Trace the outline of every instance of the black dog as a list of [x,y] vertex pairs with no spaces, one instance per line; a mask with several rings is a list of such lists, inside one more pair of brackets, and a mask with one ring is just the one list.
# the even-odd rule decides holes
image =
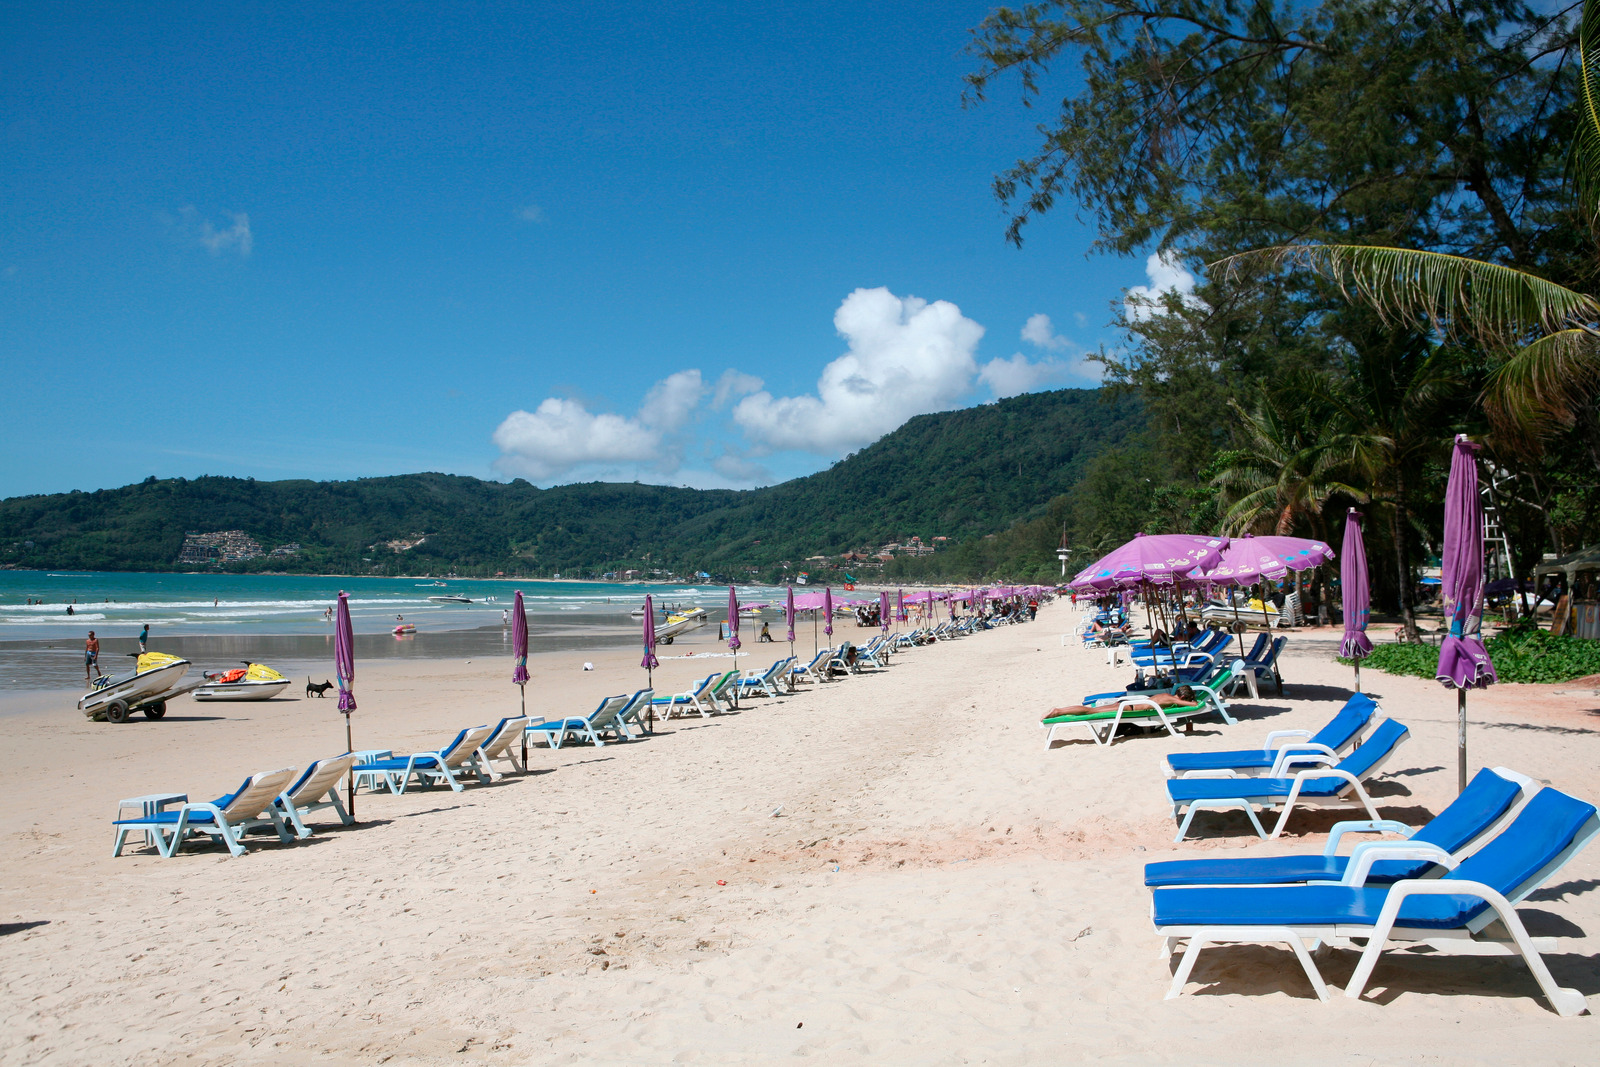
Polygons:
[[314,695],[320,698],[325,696],[326,691],[334,687],[334,683],[325,680],[322,684],[311,683],[309,676],[305,692],[307,697]]

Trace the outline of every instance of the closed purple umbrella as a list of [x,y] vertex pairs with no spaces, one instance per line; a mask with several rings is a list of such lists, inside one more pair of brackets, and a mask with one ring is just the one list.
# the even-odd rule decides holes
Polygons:
[[1349,508],[1340,557],[1340,583],[1344,628],[1340,651],[1343,657],[1355,660],[1355,691],[1361,693],[1360,660],[1372,651],[1373,645],[1365,632],[1370,618],[1370,591],[1362,528],[1363,515],[1354,508]]
[[741,646],[739,635],[739,606],[735,587],[730,585],[728,601],[729,630],[728,637],[728,648],[736,655]]
[[793,644],[795,640],[795,603],[793,587],[789,585],[786,595],[785,618],[787,629],[787,640],[790,645],[790,652],[793,657]]
[[[354,677],[353,629],[346,592],[341,591],[338,595],[335,635],[335,671],[339,689],[338,710],[345,715],[347,731],[347,752],[353,751],[351,723],[350,716],[357,706],[353,691]],[[353,774],[347,778],[348,784],[348,810],[353,821],[355,816]]]
[[[653,597],[647,593],[644,605],[643,634],[644,655],[640,664],[647,670],[647,687],[653,690],[653,668],[660,665],[655,650],[657,644],[654,618]],[[649,714],[649,728],[653,733],[653,704]]]
[[[525,693],[525,686],[530,677],[527,669],[528,649],[528,629],[522,592],[518,589],[515,593],[513,623],[513,646],[514,660],[513,683],[518,685],[521,698],[521,714],[526,716]],[[522,744],[523,766],[527,764],[527,740],[525,730]]]
[[897,591],[897,601],[896,622],[904,623],[910,620],[905,606],[905,596],[902,588]]
[[889,600],[887,591],[885,590],[880,592],[880,626],[882,633],[887,634],[891,624]]
[[823,597],[824,633],[831,638],[834,631],[832,621],[833,613],[831,591],[831,587],[825,587]]
[[1485,579],[1483,564],[1482,517],[1475,452],[1477,448],[1464,434],[1456,436],[1445,502],[1441,579],[1444,619],[1448,625],[1448,634],[1441,645],[1437,679],[1447,687],[1457,689],[1458,719],[1458,788],[1464,792],[1467,780],[1466,731],[1466,689],[1484,688],[1498,680],[1480,633]]

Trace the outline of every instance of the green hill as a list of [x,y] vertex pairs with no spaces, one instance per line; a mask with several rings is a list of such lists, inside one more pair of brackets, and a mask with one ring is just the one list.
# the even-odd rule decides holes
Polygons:
[[[1139,426],[1137,405],[1090,390],[1065,390],[1021,396],[979,407],[923,416],[817,474],[754,491],[697,490],[630,483],[583,483],[540,489],[520,479],[507,484],[433,473],[338,482],[276,481],[214,477],[156,480],[110,490],[9,498],[0,502],[0,567],[186,571],[197,565],[177,562],[188,532],[241,530],[267,550],[294,543],[298,552],[218,564],[228,569],[350,573],[591,574],[627,567],[734,575],[781,573],[781,564],[916,537],[953,548],[1045,514],[1050,502],[1076,485],[1089,459],[1108,445],[1122,444]],[[397,551],[386,542],[412,542],[422,542]]]

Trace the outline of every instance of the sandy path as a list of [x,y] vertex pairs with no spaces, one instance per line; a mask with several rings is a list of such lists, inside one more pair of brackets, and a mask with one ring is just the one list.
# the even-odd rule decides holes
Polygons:
[[[263,843],[239,860],[202,845],[169,861],[144,852],[109,858],[110,814],[116,798],[168,787],[214,796],[252,770],[303,763],[343,747],[332,701],[288,701],[224,710],[224,718],[107,727],[58,708],[6,716],[5,823],[0,949],[0,1056],[7,1063],[756,1063],[801,1056],[850,1063],[1275,1062],[1348,1063],[1433,1057],[1450,1062],[1589,1062],[1596,1019],[1554,1017],[1518,961],[1387,956],[1364,1002],[1319,1003],[1283,949],[1215,949],[1202,959],[1187,997],[1164,1003],[1170,964],[1158,959],[1138,870],[1149,859],[1256,846],[1241,817],[1213,817],[1204,840],[1175,847],[1156,764],[1168,748],[1239,747],[1273,728],[1319,725],[1343,699],[1350,672],[1325,660],[1326,640],[1300,634],[1290,644],[1287,697],[1240,702],[1237,728],[1198,723],[1193,736],[1043,747],[1038,715],[1128,674],[1058,640],[1071,609],[1053,604],[1038,621],[900,655],[888,670],[707,720],[676,720],[640,743],[535,753],[535,774],[486,787],[359,798],[362,825],[291,846]],[[1590,799],[1600,794],[1600,698],[1591,690],[1509,686],[1473,696],[1472,765],[1507,763]],[[362,679],[356,743],[406,751],[515,710],[508,663],[398,665]],[[1376,786],[1386,815],[1419,822],[1454,793],[1454,699],[1433,684],[1368,673],[1368,686],[1416,735]],[[1600,995],[1591,931],[1600,929],[1600,855],[1591,851],[1523,909],[1533,927],[1569,938],[1549,961],[1560,982]],[[538,711],[567,711],[639,684],[635,652],[537,662]],[[680,687],[718,663],[675,659],[658,671],[658,690]],[[1294,821],[1286,846],[1318,850],[1333,814]],[[1323,971],[1336,986],[1354,969],[1354,955],[1335,954]]]

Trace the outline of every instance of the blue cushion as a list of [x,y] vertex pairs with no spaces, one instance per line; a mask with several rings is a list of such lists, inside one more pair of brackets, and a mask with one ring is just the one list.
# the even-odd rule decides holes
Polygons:
[[[1168,764],[1175,771],[1270,768],[1278,755],[1276,750],[1255,749],[1207,753],[1173,753],[1167,757]],[[1343,747],[1369,722],[1377,707],[1374,701],[1364,694],[1353,694],[1333,719],[1310,739],[1313,743],[1324,745],[1336,751]]]
[[1348,862],[1346,857],[1310,856],[1258,857],[1226,859],[1203,859],[1168,861],[1147,864],[1145,868],[1145,885],[1151,887],[1213,885],[1268,885],[1341,880]]
[[[1238,799],[1263,801],[1286,798],[1294,785],[1293,778],[1192,778],[1188,779],[1168,779],[1166,783],[1169,796],[1173,802],[1183,804],[1199,801],[1214,801]],[[1299,796],[1330,798],[1349,786],[1349,781],[1338,777],[1307,778],[1299,792]]]
[[375,771],[406,770],[408,765],[413,768],[428,768],[438,765],[436,756],[419,754],[412,757],[393,758],[373,761],[353,767],[352,771]]
[[[116,820],[113,825],[149,825],[153,824],[168,825],[177,824],[182,808],[157,812],[150,817]],[[215,821],[214,813],[207,811],[197,810],[190,808],[187,823],[192,824],[208,824]]]

